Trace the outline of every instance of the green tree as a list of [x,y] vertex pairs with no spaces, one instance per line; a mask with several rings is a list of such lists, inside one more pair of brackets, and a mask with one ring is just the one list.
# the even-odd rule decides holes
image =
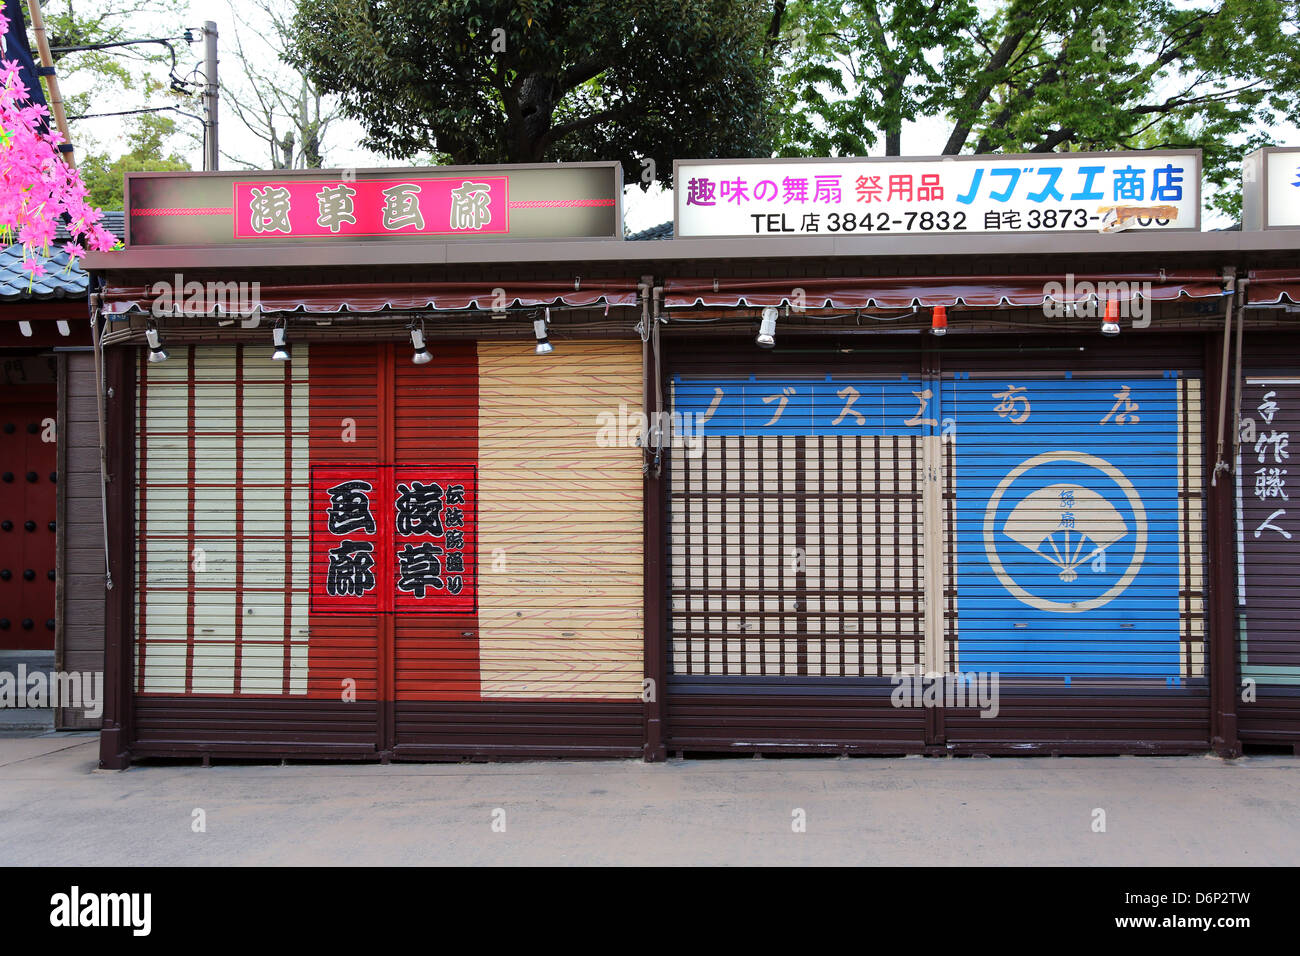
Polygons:
[[628,181],[643,181],[641,160],[653,160],[658,181],[670,185],[673,158],[770,155],[774,136],[770,4],[760,0],[373,0],[300,0],[288,59],[319,89],[339,95],[343,112],[361,122],[368,133],[363,145],[388,156],[405,159],[426,152],[463,164],[621,159]]
[[[183,0],[49,0],[43,6],[47,35],[69,116],[100,112],[96,105],[119,99],[124,91],[133,91],[146,97],[169,87],[159,84],[154,74],[163,71],[181,81],[190,70],[185,58],[192,56],[182,37],[188,4]],[[154,43],[61,53],[61,48],[106,44],[145,38],[172,38],[172,46]],[[37,50],[33,38],[31,50]],[[124,109],[119,106],[102,109]]]
[[781,24],[781,48],[790,63],[781,73],[784,111],[778,149],[780,155],[868,155],[883,140],[883,155],[900,155],[902,125],[946,110],[951,77],[962,72],[947,61],[960,58],[965,66],[973,59],[968,32],[979,19],[974,0],[899,0],[895,2],[806,0],[786,5],[777,3],[773,11]]
[[168,153],[165,144],[174,132],[175,120],[163,114],[143,114],[135,118],[127,135],[128,152],[114,159],[105,153],[90,153],[83,158],[78,167],[89,193],[88,201],[93,205],[106,210],[123,210],[124,192],[124,173],[139,171],[167,171],[190,170],[190,164],[176,153]]
[[781,76],[785,107],[795,116],[783,125],[778,150],[784,155],[866,154],[883,139],[886,156],[901,153],[900,124],[923,116],[947,118],[947,140],[917,152],[941,154],[1198,147],[1204,151],[1205,177],[1220,187],[1214,205],[1229,214],[1239,210],[1239,161],[1243,154],[1268,140],[1262,130],[1300,116],[1300,61],[1293,55],[1300,4],[1297,0],[1003,0],[992,4],[961,0],[804,0],[781,9],[780,33],[787,48],[796,48]]

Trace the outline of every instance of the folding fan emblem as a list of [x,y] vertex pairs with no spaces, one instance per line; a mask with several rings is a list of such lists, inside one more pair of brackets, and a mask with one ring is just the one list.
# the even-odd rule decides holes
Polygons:
[[1060,580],[1069,584],[1078,578],[1077,567],[1088,562],[1097,562],[1104,568],[1104,550],[1129,533],[1130,529],[1119,511],[1100,495],[1077,484],[1057,483],[1039,489],[1026,496],[1008,516],[1003,526],[1004,534],[1058,568]]

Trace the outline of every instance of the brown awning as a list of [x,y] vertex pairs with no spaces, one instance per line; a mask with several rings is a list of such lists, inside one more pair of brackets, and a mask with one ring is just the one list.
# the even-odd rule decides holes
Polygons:
[[1276,270],[1251,270],[1248,275],[1249,281],[1246,288],[1246,305],[1286,304],[1284,303],[1300,304],[1300,272],[1293,270]]
[[[539,281],[515,284],[494,282],[406,284],[358,284],[291,286],[259,285],[254,292],[251,282],[242,293],[232,289],[225,294],[230,298],[254,299],[262,312],[338,313],[342,311],[372,313],[387,310],[466,310],[474,307],[487,312],[517,307],[558,305],[579,306],[619,306],[636,305],[638,293],[636,280],[606,279],[595,280],[578,279],[566,281]],[[107,287],[104,292],[104,310],[113,315],[135,311],[152,312],[155,302],[162,298],[162,313],[175,312],[176,294],[167,280],[153,286]],[[180,303],[188,315],[243,311],[243,307],[223,309],[220,305],[222,294],[209,295],[198,309],[184,308],[191,295],[182,289]]]
[[90,328],[85,297],[79,299],[65,298],[5,303],[0,306],[0,347],[75,347],[90,344]]
[[791,305],[806,309],[830,308],[843,309],[881,308],[888,309],[943,306],[1020,307],[1042,305],[1045,301],[1082,302],[1097,297],[1126,301],[1138,296],[1154,301],[1168,301],[1183,296],[1197,298],[1223,295],[1226,287],[1222,276],[1213,272],[1162,272],[1073,275],[1021,275],[742,279],[671,279],[665,283],[665,303],[668,308],[703,306],[742,306],[753,307]]

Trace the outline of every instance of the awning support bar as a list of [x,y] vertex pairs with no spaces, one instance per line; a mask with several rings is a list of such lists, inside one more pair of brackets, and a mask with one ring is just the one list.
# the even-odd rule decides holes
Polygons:
[[107,494],[107,484],[109,480],[107,469],[107,444],[102,330],[100,326],[100,314],[101,294],[93,288],[88,296],[89,316],[91,326],[96,388],[96,406],[98,430],[98,451],[101,483],[100,488],[102,519],[102,533],[105,557],[105,589],[111,591],[114,587],[111,570]]
[[1225,270],[1224,276],[1227,290],[1223,339],[1223,352],[1220,377],[1220,391],[1218,409],[1218,426],[1216,436],[1216,461],[1212,472],[1211,485],[1216,486],[1219,473],[1231,473],[1232,465],[1224,459],[1225,431],[1230,363],[1230,353],[1232,342],[1233,318],[1236,296],[1236,285],[1235,274],[1230,270]]

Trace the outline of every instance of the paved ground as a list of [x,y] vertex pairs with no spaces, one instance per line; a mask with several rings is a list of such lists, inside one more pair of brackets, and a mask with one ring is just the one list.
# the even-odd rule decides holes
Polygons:
[[[632,761],[427,765],[146,765],[122,773],[96,771],[97,739],[92,733],[0,737],[0,866],[43,864],[691,864],[944,864],[1293,865],[1300,861],[1300,759],[1285,757],[1218,758],[798,759],[675,761],[654,766]],[[792,832],[795,808],[806,811],[806,833]],[[1106,833],[1093,832],[1094,808],[1105,810]],[[493,812],[504,809],[506,832],[492,832]],[[192,832],[195,809],[205,812],[206,833]]]
[[[53,731],[55,724],[53,708],[33,708],[6,706],[0,708],[0,734],[18,731]],[[18,675],[20,666],[25,668],[28,674],[42,672],[48,677],[54,666],[54,651],[28,651],[0,650],[0,672]]]

